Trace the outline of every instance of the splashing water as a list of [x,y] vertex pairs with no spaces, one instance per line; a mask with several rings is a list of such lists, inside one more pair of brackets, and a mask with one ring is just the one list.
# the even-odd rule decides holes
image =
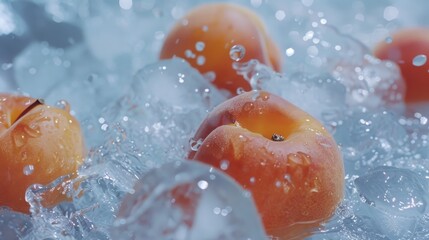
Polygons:
[[[184,161],[189,150],[197,150],[203,139],[191,139],[205,115],[226,98],[207,80],[214,79],[213,71],[202,75],[181,59],[158,61],[158,54],[172,24],[194,6],[206,2],[201,0],[171,1],[77,1],[41,0],[14,2],[0,1],[0,89],[4,92],[26,93],[38,98],[44,98],[51,105],[71,111],[81,122],[89,152],[77,176],[63,176],[48,184],[35,184],[28,189],[25,197],[30,204],[30,215],[14,212],[5,207],[0,209],[0,239],[125,239],[131,236],[149,236],[154,240],[166,236],[176,239],[199,239],[205,235],[217,239],[264,238],[264,232],[249,194],[221,173],[209,167]],[[340,0],[326,1],[280,1],[236,0],[257,12],[266,24],[267,31],[279,45],[278,54],[283,56],[282,72],[278,73],[254,60],[245,62],[243,57],[253,49],[246,49],[239,43],[232,43],[227,64],[248,81],[254,90],[266,90],[283,97],[318,118],[333,135],[343,154],[346,176],[345,197],[330,219],[307,239],[427,239],[429,235],[428,189],[429,169],[429,119],[428,102],[417,108],[410,108],[403,103],[404,85],[397,65],[374,58],[370,50],[379,41],[394,43],[391,33],[400,26],[428,24],[427,3],[423,0],[410,3],[401,1],[345,2]],[[197,40],[187,53],[202,66],[209,60],[206,43]],[[37,130],[29,128],[11,137],[18,148],[22,147]],[[56,190],[63,193],[70,199],[55,206],[49,206],[49,195]],[[426,67],[427,55],[416,55],[411,63],[417,68]],[[23,164],[22,173],[30,178],[37,173],[37,167]],[[285,175],[283,180],[272,183],[286,191],[292,176]],[[232,163],[224,159],[218,167],[228,171]],[[172,201],[171,193],[184,193],[183,198]],[[259,176],[249,176],[249,184],[254,184]],[[202,31],[210,34],[210,27],[204,26]],[[21,155],[24,163],[27,152]],[[237,94],[245,92],[239,87]]]

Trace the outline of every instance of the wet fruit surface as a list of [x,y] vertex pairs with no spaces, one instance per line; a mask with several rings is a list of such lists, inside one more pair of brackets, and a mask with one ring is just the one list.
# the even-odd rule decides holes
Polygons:
[[247,91],[251,89],[250,84],[241,76],[237,75],[236,71],[232,66],[234,62],[245,62],[255,58],[262,63],[272,67],[279,72],[281,59],[278,50],[273,41],[267,34],[264,25],[256,14],[245,8],[237,5],[221,3],[203,5],[196,8],[189,12],[186,16],[179,20],[168,35],[163,45],[160,56],[161,59],[166,59],[174,56],[184,58],[194,67],[204,74],[209,74],[208,77],[213,79],[213,84],[222,89],[227,90],[233,95],[237,95],[237,89],[243,89]]
[[280,237],[288,237],[304,234],[310,229],[330,216],[343,196],[343,186],[344,172],[342,158],[334,140],[319,122],[303,111],[278,96],[262,91],[252,91],[237,96],[221,104],[213,110],[203,122],[195,135],[194,139],[200,140],[200,146],[190,151],[189,158],[201,161],[212,165],[224,171],[231,176],[245,188],[251,191],[268,233]]
[[[29,206],[25,199],[25,191],[31,184],[47,184],[61,176],[75,173],[78,167],[83,161],[84,145],[80,127],[76,119],[69,114],[68,109],[61,109],[45,105],[41,101],[29,97],[1,94],[0,99],[0,158],[2,166],[0,173],[1,184],[0,204],[21,212],[28,212]],[[61,201],[66,197],[54,197]]]

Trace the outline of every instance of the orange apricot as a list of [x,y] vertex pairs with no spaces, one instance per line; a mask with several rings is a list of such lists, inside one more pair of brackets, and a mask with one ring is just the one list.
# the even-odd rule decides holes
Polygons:
[[[2,167],[0,171],[0,206],[6,206],[16,211],[27,213],[30,205],[25,201],[25,191],[31,184],[47,184],[61,176],[75,173],[82,162],[85,151],[82,133],[78,121],[66,110],[45,105],[40,101],[30,97],[5,94],[0,94],[0,159]],[[64,200],[66,196],[54,198]]]
[[392,35],[389,41],[380,42],[374,49],[374,55],[379,58],[385,60],[390,60],[398,64],[403,78],[405,82],[405,101],[409,103],[416,102],[429,101],[429,61],[425,61],[429,55],[429,29],[425,28],[410,28],[400,30]]
[[227,90],[233,95],[237,95],[237,89],[241,88],[247,91],[251,89],[250,83],[241,76],[237,74],[232,65],[235,60],[244,62],[253,59],[257,59],[258,61],[271,67],[276,71],[280,71],[281,59],[278,48],[273,41],[268,35],[262,22],[256,14],[245,8],[237,5],[225,3],[213,3],[199,6],[191,11],[179,21],[176,24],[166,38],[160,54],[160,59],[167,59],[175,56],[186,59],[193,67],[197,69],[203,74],[211,72],[215,74],[213,84],[221,89]]
[[344,170],[342,157],[335,141],[322,124],[305,112],[282,98],[264,91],[251,91],[234,97],[216,107],[201,124],[193,139],[202,144],[197,148],[191,149],[188,157],[214,166],[222,170],[240,183],[243,187],[251,192],[268,234],[284,239],[307,235],[312,229],[331,216],[343,196],[344,178]]

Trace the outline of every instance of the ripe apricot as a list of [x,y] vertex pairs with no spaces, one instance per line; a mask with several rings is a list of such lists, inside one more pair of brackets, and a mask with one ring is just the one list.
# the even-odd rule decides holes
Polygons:
[[[7,206],[16,211],[27,213],[30,205],[25,201],[25,191],[31,184],[47,184],[61,176],[75,173],[78,167],[82,163],[85,151],[82,134],[78,121],[66,110],[45,105],[38,100],[30,97],[5,94],[0,94],[0,159],[1,163],[0,176],[0,206]],[[59,200],[64,200],[64,197],[54,197]]]
[[311,228],[330,217],[343,196],[344,176],[344,169],[341,155],[335,141],[320,123],[307,113],[278,96],[262,91],[252,91],[234,97],[216,107],[201,124],[193,139],[202,143],[196,151],[190,150],[189,158],[197,160],[214,166],[224,171],[252,193],[267,232],[274,236],[287,239],[308,234]]
[[388,41],[381,42],[374,48],[374,55],[379,58],[385,60],[390,60],[398,64],[403,78],[405,82],[405,101],[409,103],[416,102],[429,101],[429,61],[425,61],[429,55],[429,29],[425,28],[409,28],[400,30],[393,34]]
[[[281,58],[277,47],[268,35],[262,22],[256,14],[245,8],[237,5],[225,3],[214,3],[202,5],[192,10],[177,22],[166,38],[160,54],[160,59],[167,59],[175,56],[186,59],[190,64],[204,74],[211,72],[215,74],[213,84],[219,88],[227,90],[233,95],[237,95],[237,89],[240,88],[247,91],[251,89],[250,83],[241,76],[236,74],[236,70],[232,67],[234,60],[245,62],[255,58],[262,63],[272,67],[275,71],[280,71]],[[230,54],[234,55],[232,60]]]

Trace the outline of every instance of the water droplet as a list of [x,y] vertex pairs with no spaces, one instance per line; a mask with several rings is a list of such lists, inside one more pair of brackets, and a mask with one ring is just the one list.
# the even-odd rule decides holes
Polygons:
[[203,75],[205,79],[206,79],[210,82],[212,82],[216,79],[216,75],[215,72],[211,71],[210,71],[208,72],[207,72]]
[[222,160],[220,163],[220,168],[223,170],[227,170],[229,166],[229,161],[227,160]]
[[14,142],[15,146],[19,148],[20,147],[21,147],[25,144],[27,139],[26,138],[23,134],[18,132],[14,132],[13,137]]
[[293,56],[295,52],[296,51],[292,48],[288,48],[287,50],[286,48],[286,55],[289,57]]
[[32,124],[24,126],[24,131],[29,137],[36,138],[41,136],[41,134],[40,127],[37,125]]
[[199,188],[203,190],[207,189],[209,184],[208,183],[208,182],[204,180],[200,180],[197,184]]
[[384,11],[383,15],[385,20],[390,21],[391,21],[397,18],[399,14],[399,10],[396,7],[392,6],[387,6],[384,10]]
[[205,24],[202,28],[203,31],[206,32],[208,31],[208,26],[206,25]]
[[204,65],[205,61],[206,60],[204,56],[198,56],[197,59],[197,65],[201,66]]
[[68,112],[70,112],[70,104],[65,100],[60,100],[56,103],[56,107],[57,107],[64,110]]
[[192,59],[196,57],[195,55],[191,50],[187,49],[186,51],[185,49],[185,57],[188,58],[192,58]]
[[283,185],[282,184],[281,181],[276,181],[275,184],[276,187],[279,188]]
[[203,138],[202,140],[201,138],[197,140],[191,139],[189,143],[190,143],[190,147],[192,151],[197,151],[202,144],[203,140]]
[[427,56],[423,54],[419,55],[418,55],[414,57],[412,62],[414,66],[418,66],[416,67],[422,66],[426,63],[427,59]]
[[204,50],[205,46],[205,43],[201,41],[198,41],[195,45],[195,49],[200,52]]
[[388,36],[385,40],[385,42],[389,44],[393,42],[393,38],[389,36],[389,38]]
[[276,19],[279,21],[285,20],[284,19],[286,16],[285,12],[282,10],[277,10],[275,14]]
[[34,171],[34,166],[32,165],[26,165],[25,167],[24,165],[23,171],[24,175],[28,175],[27,176],[32,174]]
[[302,152],[299,152],[295,153],[291,153],[287,155],[287,164],[289,169],[292,174],[294,179],[302,179],[307,176],[308,171],[311,163],[311,157],[306,154]]
[[250,179],[250,183],[253,183],[251,184],[255,183],[255,177],[251,177]]
[[229,54],[232,60],[237,62],[243,59],[245,55],[246,50],[245,49],[242,45],[233,45],[235,46],[231,47]]
[[109,126],[108,124],[102,124],[101,129],[103,131],[107,131],[107,130]]

